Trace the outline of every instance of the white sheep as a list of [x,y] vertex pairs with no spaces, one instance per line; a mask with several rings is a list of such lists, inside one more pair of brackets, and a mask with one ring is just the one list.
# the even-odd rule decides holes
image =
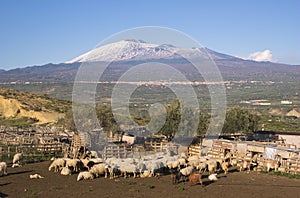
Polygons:
[[21,153],[16,153],[13,158],[13,164],[19,163],[18,164],[22,161],[23,157],[23,154]]
[[199,157],[194,155],[195,156],[190,156],[187,160],[188,162],[193,161],[199,160]]
[[60,168],[64,167],[65,165],[65,159],[61,158],[58,158],[54,159],[54,160],[49,167],[49,171],[51,171],[54,167],[54,172],[58,172]]
[[199,172],[205,172],[207,168],[207,163],[205,162],[199,162],[197,166],[196,167],[197,170],[199,170]]
[[128,177],[127,176],[127,173],[132,173],[134,178],[135,178],[138,171],[138,169],[136,165],[135,164],[131,164],[123,163],[120,166],[119,171],[120,169],[121,174],[124,174],[124,178]]
[[180,173],[185,176],[189,176],[193,171],[195,169],[191,166],[187,166],[189,167],[186,167],[180,170]]
[[71,169],[75,172],[78,172],[81,167],[81,161],[78,159],[66,159],[65,167],[69,168],[73,168]]
[[6,175],[7,175],[7,163],[5,162],[0,162],[0,174],[1,176]]
[[95,151],[87,151],[87,155],[91,158],[98,158],[98,153]]
[[214,159],[209,159],[207,162],[209,174],[211,174],[217,171],[217,161]]
[[30,179],[40,179],[45,177],[40,176],[42,175],[36,174],[32,174],[34,175],[29,175]]
[[150,170],[152,176],[156,176],[156,174],[157,170],[158,170],[164,167],[163,163],[159,160],[155,160],[157,161],[153,161],[151,164],[150,169],[147,170]]
[[170,169],[174,169],[179,167],[180,166],[180,162],[177,160],[173,161],[171,161],[167,162],[167,167]]
[[110,179],[113,179],[116,175],[118,171],[118,168],[120,168],[116,165],[106,165],[105,169],[106,168],[107,169],[106,172],[106,178],[107,176],[107,171],[108,171],[110,175]]
[[62,175],[71,175],[72,174],[71,170],[67,167],[63,167],[60,173]]
[[212,173],[214,174],[210,174],[208,177],[209,180],[212,181],[217,181],[218,180],[217,175],[216,173]]
[[97,164],[90,168],[92,169],[88,170],[97,177],[98,177],[103,174],[105,174],[105,177],[107,177],[107,164],[103,163],[99,164]]
[[186,159],[184,158],[179,158],[178,160],[179,166],[187,166]]
[[180,170],[180,175],[183,175],[185,179],[185,181],[186,181],[189,175],[193,172],[194,168],[195,167],[189,166],[187,167],[186,167]]
[[15,164],[14,165],[13,163],[12,168],[22,167],[20,166],[23,166],[17,163]]
[[83,165],[83,167],[88,168],[86,169],[90,170],[90,168],[96,164],[103,163],[103,160],[100,158],[95,158],[89,159],[91,158],[84,158],[86,159],[81,159],[81,161]]
[[140,173],[144,171],[145,169],[146,171],[146,166],[144,162],[142,161],[141,161],[137,163],[137,166],[138,170]]
[[77,181],[83,180],[87,180],[90,179],[90,180],[94,179],[94,175],[90,172],[88,171],[85,171],[81,172],[78,174]]

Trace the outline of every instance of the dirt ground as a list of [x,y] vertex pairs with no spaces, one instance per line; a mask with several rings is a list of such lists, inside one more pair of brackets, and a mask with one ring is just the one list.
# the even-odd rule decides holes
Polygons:
[[[204,188],[199,185],[190,186],[189,183],[180,183],[174,186],[171,182],[170,174],[156,178],[119,178],[110,180],[103,177],[87,181],[76,181],[77,175],[66,176],[62,176],[57,173],[49,172],[48,167],[50,162],[43,162],[41,163],[27,164],[22,167],[16,168],[8,168],[8,175],[0,177],[0,197],[91,197],[149,197],[153,198],[166,197],[220,197],[224,198],[231,197],[241,197],[245,198],[250,197],[300,197],[300,179],[291,179],[284,177],[270,175],[261,173],[253,172],[249,174],[236,172],[231,172],[226,176],[220,173],[220,179],[213,183],[209,183],[205,175],[203,175]],[[45,177],[42,179],[29,179],[29,175],[37,173]]]

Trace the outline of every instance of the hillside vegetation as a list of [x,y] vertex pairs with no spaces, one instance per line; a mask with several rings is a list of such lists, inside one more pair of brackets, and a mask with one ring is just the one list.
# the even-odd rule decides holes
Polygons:
[[64,117],[65,113],[70,109],[71,103],[68,101],[50,98],[44,95],[39,95],[20,91],[12,89],[8,89],[0,88],[0,125],[17,126],[24,126],[32,124],[52,124],[57,122],[60,118]]

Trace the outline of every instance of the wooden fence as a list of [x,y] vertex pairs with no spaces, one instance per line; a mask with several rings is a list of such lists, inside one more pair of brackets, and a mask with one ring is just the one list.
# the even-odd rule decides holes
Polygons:
[[103,151],[102,156],[104,159],[113,157],[120,158],[124,158],[128,157],[129,154],[125,144],[112,144],[105,146],[105,147]]
[[[215,140],[214,143],[206,155],[211,158],[215,158],[224,159],[227,153],[230,152],[233,158],[240,159],[250,159],[256,154],[262,156],[259,160],[265,160],[265,156],[266,148],[271,148],[276,150],[276,155],[280,160],[280,167],[284,168],[286,172],[294,174],[300,174],[300,150],[295,148],[290,145],[283,145],[274,143],[266,142],[255,142],[239,141],[219,140]],[[195,155],[200,155],[202,147],[199,144],[197,145],[190,145],[188,148],[188,156]]]
[[178,154],[178,148],[179,146],[175,144],[169,144],[166,142],[146,142],[145,145],[140,145],[128,146],[128,145],[124,143],[120,144],[110,144],[104,147],[104,149],[102,152],[102,156],[104,159],[112,157],[121,158],[135,158],[135,157],[139,158],[139,157],[148,155],[153,154],[157,152],[161,152],[166,151],[166,150],[171,151],[176,154]]
[[40,160],[49,158],[53,156],[59,157],[63,155],[63,149],[64,145],[60,143],[57,143],[53,144],[40,144],[36,145],[32,144],[28,145],[4,145],[0,146],[0,161],[5,161],[9,163],[12,163],[12,161],[14,154],[19,153],[23,153],[23,162],[27,162],[38,161]]

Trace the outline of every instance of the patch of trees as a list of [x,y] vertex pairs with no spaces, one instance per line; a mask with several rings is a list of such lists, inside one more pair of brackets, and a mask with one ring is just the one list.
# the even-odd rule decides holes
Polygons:
[[248,110],[249,109],[238,107],[235,107],[228,109],[226,113],[226,116],[223,128],[222,133],[230,133],[249,132],[253,132],[258,130],[260,125],[259,124],[261,118],[260,117],[256,112]]

